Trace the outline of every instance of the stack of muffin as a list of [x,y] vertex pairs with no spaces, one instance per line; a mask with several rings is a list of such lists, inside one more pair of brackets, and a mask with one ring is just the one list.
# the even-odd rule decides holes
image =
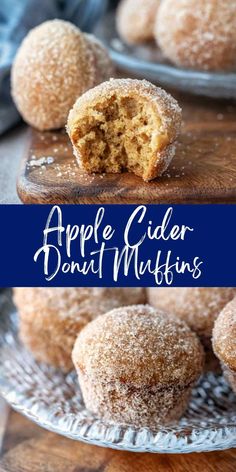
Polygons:
[[220,359],[224,374],[236,392],[236,288],[151,288],[146,291],[141,288],[17,288],[14,293],[15,302],[18,309],[20,321],[20,339],[32,353],[37,361],[48,363],[67,372],[76,367],[80,386],[87,409],[97,416],[112,422],[155,428],[159,424],[166,425],[178,420],[187,408],[192,389],[198,380],[204,369],[218,369],[217,358]]

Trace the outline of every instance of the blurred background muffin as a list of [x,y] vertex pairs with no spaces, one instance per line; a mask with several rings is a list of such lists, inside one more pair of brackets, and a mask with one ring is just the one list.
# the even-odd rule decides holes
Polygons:
[[236,69],[236,6],[234,1],[230,0],[198,0],[198,3],[194,0],[162,0],[156,16],[155,29],[155,38],[163,53],[169,60],[178,66],[198,70],[221,71],[231,71]]
[[129,44],[139,44],[144,42],[149,41],[154,39],[154,30],[155,22],[157,11],[160,5],[160,0],[122,0],[119,5],[117,11],[116,21],[117,29],[122,39]]
[[220,287],[210,288],[200,288],[162,287],[148,288],[148,302],[155,307],[161,309],[167,313],[172,313],[177,317],[185,321],[190,327],[199,337],[206,351],[206,368],[209,370],[217,368],[217,364],[216,359],[213,353],[211,340],[214,323],[221,311],[228,302],[233,299],[236,294],[236,288],[224,288]]
[[145,303],[146,297],[144,289],[138,288],[61,288],[54,287],[52,288],[47,287],[41,288],[16,288],[14,291],[14,299],[19,315],[19,325],[20,337],[22,341],[33,354],[37,361],[45,362],[66,371],[72,368],[71,354],[74,342],[79,333],[84,326],[99,315],[103,314],[114,308],[130,304]]

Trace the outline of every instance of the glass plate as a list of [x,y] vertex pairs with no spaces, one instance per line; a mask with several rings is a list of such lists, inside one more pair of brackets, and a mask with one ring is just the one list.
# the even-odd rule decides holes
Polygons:
[[135,75],[185,92],[217,98],[236,98],[236,72],[232,73],[212,73],[181,69],[172,65],[163,57],[161,52],[155,44],[150,44],[132,47],[128,46],[119,38],[115,25],[115,13],[114,11],[104,15],[97,25],[94,32],[108,48],[114,61],[120,68],[124,69],[128,72]]
[[49,430],[76,440],[107,447],[140,452],[183,453],[218,450],[230,448],[236,445],[236,398],[221,376],[216,376],[211,373],[204,376],[198,386],[194,389],[188,410],[183,418],[175,425],[170,428],[159,428],[155,431],[144,428],[140,429],[125,425],[119,425],[106,423],[90,414],[84,406],[74,372],[64,376],[61,372],[42,364],[36,363],[31,355],[26,351],[17,338],[17,317],[13,309],[10,296],[2,294],[0,300],[0,392],[13,408],[41,426]]

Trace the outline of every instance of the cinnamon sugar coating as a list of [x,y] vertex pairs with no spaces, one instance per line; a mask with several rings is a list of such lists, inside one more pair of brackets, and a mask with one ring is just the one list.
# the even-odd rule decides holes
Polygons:
[[115,73],[114,65],[112,61],[108,51],[98,39],[94,35],[90,34],[85,34],[85,36],[91,49],[94,59],[95,66],[96,72],[96,83],[94,83],[94,86],[99,84],[113,77]]
[[99,69],[104,66],[101,60],[101,51],[97,52],[98,47],[94,48],[94,41],[85,36],[77,27],[70,23],[62,20],[52,20],[43,23],[30,31],[23,41],[16,55],[12,69],[12,96],[19,111],[26,122],[40,130],[54,129],[64,127],[66,123],[69,110],[77,98],[87,90],[99,83],[104,74],[105,78],[109,77],[110,69],[107,68],[107,76],[105,71]]
[[160,5],[160,0],[122,0],[119,4],[117,11],[116,18],[116,24],[118,32],[123,40],[127,43],[132,44],[137,44],[152,40],[154,37],[154,28],[157,11]]
[[154,427],[160,423],[168,423],[179,418],[185,410],[192,387],[198,378],[202,370],[204,357],[201,345],[195,334],[189,329],[185,323],[154,309],[146,304],[115,309],[91,322],[80,333],[75,343],[72,355],[73,361],[77,370],[80,384],[86,406],[89,410],[107,420],[122,423],[130,423],[134,425]]
[[199,70],[220,71],[228,71],[236,69],[236,12],[235,3],[231,0],[198,0],[198,3],[194,0],[164,0],[158,9],[155,27],[155,37],[165,56],[178,66]]
[[234,388],[236,385],[236,296],[232,301],[227,304],[221,312],[214,325],[212,343],[213,341],[213,348],[216,355],[224,366],[226,371],[229,370],[228,378],[231,379],[234,372],[235,382]]
[[181,110],[174,98],[163,90],[144,80],[120,79],[114,79],[103,83],[87,92],[78,99],[69,114],[67,127],[68,133],[72,142],[75,155],[81,168],[90,173],[119,173],[127,170],[133,172],[147,181],[154,179],[165,171],[174,156],[176,139],[180,131],[181,123]]
[[77,96],[82,94],[89,86],[93,86],[95,78],[95,70],[92,54],[82,33],[79,29],[70,23],[60,20],[51,20],[43,23],[30,31],[21,44],[14,61],[12,72],[12,94],[17,107],[24,119],[33,126],[41,130],[64,127],[69,110]]
[[202,340],[203,344],[209,345],[215,320],[224,306],[236,295],[236,288],[221,288],[216,287],[212,288],[195,288],[156,287],[154,288],[149,288],[147,292],[148,296],[148,301],[151,305],[168,313],[172,313],[187,323],[193,331],[197,333]]
[[185,321],[189,326],[199,337],[205,349],[206,356],[205,369],[207,371],[211,370],[215,371],[220,371],[220,366],[218,361],[213,352],[211,339],[214,322],[222,309],[236,294],[236,288],[180,288],[168,287],[164,288],[154,287],[147,290],[148,301],[151,305],[164,311],[172,314]]
[[141,303],[145,302],[145,293],[143,289],[135,288],[16,288],[14,291],[14,300],[18,309],[20,322],[20,338],[26,346],[33,354],[38,361],[42,361],[67,371],[72,368],[71,354],[74,342],[81,329],[91,320],[113,308],[132,303]]

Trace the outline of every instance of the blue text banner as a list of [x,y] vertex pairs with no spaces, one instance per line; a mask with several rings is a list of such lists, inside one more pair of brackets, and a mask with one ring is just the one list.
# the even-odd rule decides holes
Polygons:
[[0,205],[1,226],[0,239],[0,283],[1,287],[14,286],[171,286],[236,286],[236,276],[235,221],[236,211],[233,205],[78,205]]

